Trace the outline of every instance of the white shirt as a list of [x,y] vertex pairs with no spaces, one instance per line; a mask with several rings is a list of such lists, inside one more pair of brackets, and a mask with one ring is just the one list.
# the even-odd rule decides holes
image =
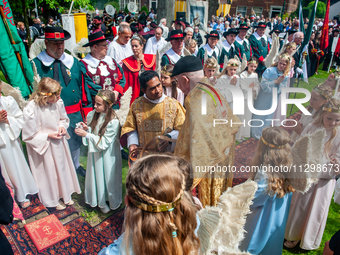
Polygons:
[[[44,65],[44,66],[48,66],[52,65],[53,62],[54,64],[55,59],[48,55],[46,51],[46,50],[42,51],[37,57]],[[73,65],[74,61],[74,57],[66,53],[63,53],[59,60],[69,69],[71,69]]]
[[233,47],[233,48],[235,52],[235,49],[234,44],[230,45],[226,39],[222,44],[225,50],[229,53],[230,48]]
[[183,55],[184,57],[183,49],[184,49],[183,47],[181,55],[178,55],[172,48],[165,53],[166,55],[167,53],[167,55],[170,59],[172,63],[172,64],[176,64]]
[[213,52],[215,52],[217,58],[219,57],[219,53],[220,53],[218,48],[216,45],[214,49],[211,48],[209,44],[207,44],[202,47],[207,51],[208,55],[208,56],[212,56]]
[[263,38],[267,41],[268,41],[267,36],[265,34],[261,37],[256,33],[258,32],[254,32],[253,34],[257,40],[261,40],[261,38]]
[[145,54],[154,54],[154,56],[157,52],[157,50],[161,50],[167,43],[163,37],[162,36],[158,42],[155,36],[152,36],[148,41],[145,48]]
[[97,8],[96,10],[96,14],[98,17],[99,13],[99,10]]
[[160,24],[159,26],[163,28],[163,32],[162,37],[166,39],[168,37],[169,29],[168,27],[164,26],[164,24]]
[[109,46],[107,53],[107,55],[116,60],[117,63],[121,66],[123,65],[122,60],[131,56],[133,53],[130,42],[124,45],[121,45],[116,42],[117,41],[112,41]]
[[248,40],[249,39],[244,38],[243,40],[238,36],[237,35],[236,40],[237,42],[243,46],[243,42],[245,41],[246,42],[249,47],[250,45],[250,44]]

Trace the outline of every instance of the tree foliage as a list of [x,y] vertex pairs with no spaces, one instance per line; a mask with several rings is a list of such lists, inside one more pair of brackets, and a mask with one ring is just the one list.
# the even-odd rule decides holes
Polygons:
[[[43,14],[45,17],[44,12],[48,13],[49,9],[57,9],[57,7],[62,14],[64,11],[68,11],[71,5],[72,1],[73,0],[37,0],[37,6],[43,8]],[[89,10],[94,10],[93,6],[90,4],[90,0],[74,0],[73,9],[79,9],[79,7],[83,7],[87,6]],[[23,7],[21,2],[19,1],[13,0],[9,0],[13,12],[18,13],[22,13],[23,11]],[[25,0],[26,8],[31,10],[31,13],[35,6],[35,1],[33,0]],[[41,15],[40,10],[39,11],[39,15]]]
[[141,9],[142,13],[144,10],[148,16],[149,15],[149,11],[147,7],[145,6],[144,5]]
[[[319,1],[317,6],[316,17],[319,18],[323,18],[325,17],[326,9],[326,4],[324,2],[320,1]],[[307,7],[308,8],[311,10],[313,9],[315,1],[313,1],[309,3]]]

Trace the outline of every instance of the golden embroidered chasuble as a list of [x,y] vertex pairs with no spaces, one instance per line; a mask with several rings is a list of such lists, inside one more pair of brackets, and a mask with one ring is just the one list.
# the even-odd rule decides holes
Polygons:
[[[186,113],[186,118],[177,140],[175,151],[175,155],[183,157],[191,162],[194,180],[193,188],[198,185],[199,198],[203,206],[215,206],[220,196],[226,189],[232,185],[233,173],[226,170],[226,167],[234,165],[235,146],[235,137],[241,122],[237,116],[232,114],[232,111],[225,99],[215,87],[209,83],[208,79],[204,78],[191,90],[185,101]],[[202,96],[206,98],[206,115],[202,115]],[[228,123],[214,125],[214,119],[224,120],[224,122],[228,121]],[[215,166],[215,173],[212,168],[208,167]],[[224,172],[217,169],[223,169],[224,165]]]
[[[174,130],[180,131],[185,119],[185,110],[181,104],[177,100],[167,97],[165,97],[163,101],[159,103],[153,103],[143,97],[139,97],[139,98],[135,100],[131,107],[129,112],[125,123],[122,129],[121,136],[122,136],[134,130],[138,131],[139,147],[143,147],[151,140],[156,136],[160,135],[164,135]],[[154,144],[151,148],[156,146]]]

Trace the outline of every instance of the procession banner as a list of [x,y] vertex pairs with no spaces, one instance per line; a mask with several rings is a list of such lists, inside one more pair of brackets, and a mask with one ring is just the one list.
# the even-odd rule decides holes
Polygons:
[[209,2],[207,1],[200,1],[192,0],[188,0],[186,1],[187,5],[187,18],[189,23],[191,24],[193,23],[193,19],[197,17],[199,18],[200,22],[206,32],[208,25],[208,14]]
[[[301,60],[303,61],[302,71],[303,69],[303,76],[304,80],[308,83],[307,63],[308,61],[309,63],[308,50],[308,46],[311,35],[313,31],[313,26],[315,18],[317,5],[318,5],[318,0],[316,0],[314,4],[313,8],[309,21],[308,26],[306,31],[304,30],[303,18],[301,13],[300,16],[300,29],[302,29],[303,28],[304,35],[304,39],[301,45],[300,50],[301,48],[301,58],[303,58],[303,54],[302,53],[305,52],[305,60]],[[302,7],[300,1],[300,12],[302,13],[301,9]],[[301,23],[302,21],[302,25]]]
[[31,93],[31,85],[33,82],[33,71],[26,52],[25,46],[22,41],[18,34],[17,29],[14,22],[13,15],[8,0],[1,0],[0,3],[1,11],[0,32],[2,36],[1,42],[0,53],[1,71],[3,72],[8,83],[15,87],[19,88],[23,97],[28,97]]
[[327,48],[329,44],[329,38],[328,34],[329,28],[329,14],[330,4],[330,0],[328,0],[327,5],[325,18],[323,22],[322,33],[322,35],[320,41],[320,49],[323,50]]

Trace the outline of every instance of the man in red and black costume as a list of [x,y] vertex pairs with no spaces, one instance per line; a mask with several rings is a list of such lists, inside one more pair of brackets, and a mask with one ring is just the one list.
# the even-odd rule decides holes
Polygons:
[[[115,93],[116,103],[113,108],[115,109],[119,109],[119,99],[123,94],[123,90],[126,82],[122,68],[114,59],[107,55],[108,44],[107,41],[108,39],[112,39],[112,37],[105,37],[102,32],[99,32],[89,35],[89,42],[82,47],[90,47],[91,51],[85,58],[80,61],[85,67],[87,75],[92,79],[95,84],[100,86],[103,90],[111,90]],[[91,91],[94,88],[89,87]]]

